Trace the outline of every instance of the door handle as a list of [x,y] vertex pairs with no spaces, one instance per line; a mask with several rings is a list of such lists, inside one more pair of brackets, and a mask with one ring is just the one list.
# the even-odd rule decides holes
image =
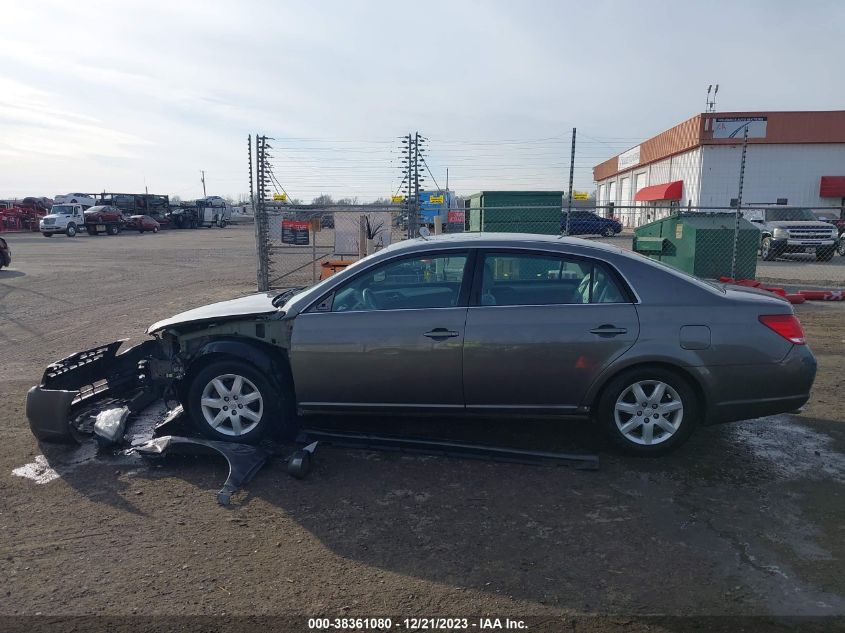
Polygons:
[[432,330],[423,334],[425,336],[436,340],[439,339],[453,338],[459,336],[459,332],[451,330],[444,328],[436,328]]
[[619,328],[612,325],[603,325],[596,328],[590,330],[590,333],[596,334],[600,336],[614,336],[628,333],[626,328]]

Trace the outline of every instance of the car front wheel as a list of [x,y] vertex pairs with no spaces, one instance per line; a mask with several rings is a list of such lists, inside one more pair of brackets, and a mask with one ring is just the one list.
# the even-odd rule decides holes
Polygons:
[[75,237],[77,233],[76,225],[72,224],[67,225],[66,234],[69,237]]
[[612,380],[603,391],[598,407],[599,420],[611,441],[618,447],[631,454],[645,456],[654,456],[668,453],[681,445],[688,439],[697,423],[699,411],[695,393],[686,381],[674,372],[661,368],[643,368],[624,372]]
[[836,249],[840,256],[845,256],[845,234],[844,234],[839,237],[839,238]]
[[247,443],[256,441],[265,434],[272,423],[280,421],[280,394],[262,374],[250,364],[236,359],[212,362],[196,373],[187,390],[187,409],[197,429],[207,437],[218,440]]
[[773,241],[771,237],[764,237],[761,243],[761,256],[763,260],[768,261],[772,261],[776,259],[778,254],[773,246]]
[[604,229],[602,233],[604,237],[613,237],[616,233],[613,227],[609,226]]

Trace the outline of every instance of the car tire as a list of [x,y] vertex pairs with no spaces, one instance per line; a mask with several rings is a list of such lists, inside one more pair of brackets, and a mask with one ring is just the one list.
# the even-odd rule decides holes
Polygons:
[[77,234],[77,230],[75,224],[70,223],[67,227],[65,232],[66,236],[71,237],[75,237]]
[[153,233],[157,233],[159,231],[159,227],[153,227],[152,231]]
[[608,226],[603,230],[602,235],[605,237],[610,238],[608,237],[613,237],[616,233],[613,228],[614,227]]
[[89,235],[94,236],[98,235],[98,232],[96,228],[92,226],[86,226],[86,231]]
[[[597,419],[607,436],[616,447],[629,454],[639,456],[658,456],[671,452],[686,442],[697,425],[700,417],[700,407],[696,393],[687,380],[674,371],[660,367],[641,367],[625,371],[612,379],[604,388],[597,404]],[[643,401],[636,401],[644,397]]]
[[[252,364],[233,358],[213,361],[200,369],[193,377],[186,391],[186,407],[193,423],[200,433],[212,439],[231,442],[250,443],[257,441],[269,431],[271,426],[295,426],[295,416],[283,415],[282,400],[286,397]],[[239,403],[234,397],[250,400],[245,404]],[[214,401],[219,402],[220,406],[210,405]],[[231,409],[233,404],[239,409]]]
[[774,249],[772,245],[773,239],[767,236],[762,239],[760,250],[762,259],[766,261],[773,261],[777,258],[777,254]]
[[818,248],[815,254],[816,260],[824,262],[830,261],[833,257],[836,251],[836,247],[826,247],[824,248]]
[[110,235],[115,236],[113,235],[118,235],[119,231],[119,227],[116,225],[109,225],[107,228],[107,234]]
[[839,237],[836,249],[840,256],[845,256],[845,233]]
[[44,232],[42,232],[43,236],[48,237],[52,237],[52,233]]

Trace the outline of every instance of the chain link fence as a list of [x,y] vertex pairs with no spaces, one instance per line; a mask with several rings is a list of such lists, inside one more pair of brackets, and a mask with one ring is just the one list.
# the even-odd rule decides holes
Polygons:
[[[432,233],[483,232],[565,235],[612,244],[650,257],[702,278],[716,280],[720,278],[751,279],[792,288],[845,287],[845,224],[835,209],[774,206],[736,208],[647,206],[583,206],[575,207],[527,206],[465,208],[443,217],[444,221],[427,227]],[[259,258],[267,269],[267,289],[307,285],[359,258],[409,237],[407,209],[391,206],[326,207],[266,205],[263,220],[266,224],[266,241],[259,249]]]

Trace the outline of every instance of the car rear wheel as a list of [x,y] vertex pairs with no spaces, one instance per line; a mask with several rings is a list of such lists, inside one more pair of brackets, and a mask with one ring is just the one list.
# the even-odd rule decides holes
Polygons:
[[155,233],[157,233],[159,231],[159,227],[155,226],[152,228],[152,232]]
[[598,406],[598,418],[609,438],[616,446],[633,455],[654,456],[668,453],[681,445],[689,438],[697,423],[700,413],[695,393],[686,380],[670,370],[655,367],[634,369],[620,374],[607,385],[600,398]]
[[256,441],[266,433],[271,425],[279,422],[286,423],[282,418],[280,403],[281,395],[262,374],[251,364],[235,359],[211,362],[195,375],[187,390],[187,409],[196,427],[205,436],[218,440],[248,443]]
[[117,235],[119,232],[119,227],[116,225],[109,225],[107,228],[107,233],[110,235]]
[[840,256],[845,256],[845,233],[839,237],[836,249]]

